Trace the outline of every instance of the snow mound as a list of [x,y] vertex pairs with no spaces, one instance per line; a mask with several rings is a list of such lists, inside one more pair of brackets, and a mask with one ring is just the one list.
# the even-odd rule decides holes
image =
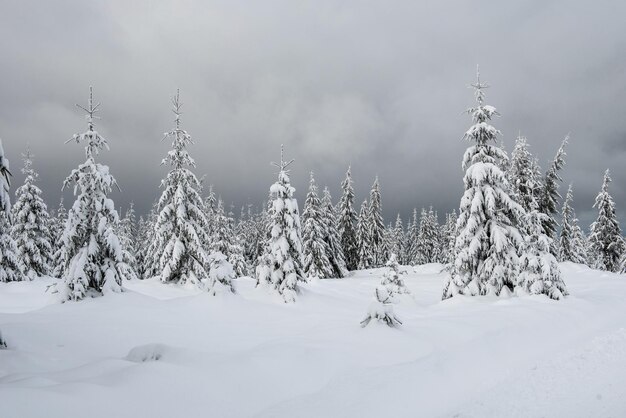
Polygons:
[[153,343],[134,347],[129,352],[125,359],[129,361],[139,363],[151,361],[157,361],[162,359],[165,354],[171,351],[171,347],[163,344],[157,344]]

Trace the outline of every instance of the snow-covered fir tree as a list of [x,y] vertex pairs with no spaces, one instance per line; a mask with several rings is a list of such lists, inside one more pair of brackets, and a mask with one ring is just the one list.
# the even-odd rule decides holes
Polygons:
[[[542,221],[542,224],[547,236],[553,240],[556,238],[556,233],[558,226],[556,218],[558,211],[558,201],[561,197],[558,191],[559,186],[562,179],[559,174],[565,164],[565,156],[566,158],[565,148],[570,136],[566,136],[559,148],[544,177],[540,197],[538,201],[539,205],[539,211],[547,215]],[[556,256],[556,246],[552,244],[551,251]]]
[[387,248],[385,247],[384,234],[385,227],[382,213],[382,209],[380,187],[378,177],[376,177],[370,192],[369,211],[369,222],[370,231],[369,235],[372,255],[372,266],[379,267],[383,265],[387,259]]
[[310,172],[310,180],[309,189],[306,197],[305,206],[302,216],[303,220],[302,243],[303,245],[302,250],[304,258],[304,271],[308,278],[320,278],[320,279],[333,277],[333,269],[329,259],[330,249],[324,237],[327,232],[323,217],[323,212],[318,194],[318,189],[315,183],[313,172]]
[[441,262],[449,267],[454,261],[454,248],[456,237],[456,227],[457,219],[456,210],[451,213],[446,214],[446,221],[443,227],[443,231],[441,243]]
[[122,257],[125,263],[132,268],[133,273],[132,277],[127,278],[132,279],[137,278],[138,264],[136,256],[137,252],[137,228],[135,211],[133,202],[131,202],[124,216],[118,225],[118,235],[122,248]]
[[593,207],[598,210],[598,216],[595,222],[591,223],[589,239],[591,253],[593,254],[594,260],[592,267],[602,270],[613,272],[617,272],[620,270],[622,258],[626,250],[624,240],[616,214],[615,203],[608,189],[611,179],[609,170],[607,169],[604,175],[602,187],[600,192],[597,196]]
[[234,288],[232,282],[236,275],[232,264],[230,263],[225,255],[218,251],[219,252],[212,252],[209,256],[209,262],[210,266],[209,271],[209,276],[207,282],[207,290],[212,295],[216,295],[222,293],[234,293]]
[[85,144],[86,160],[65,179],[64,188],[74,184],[75,201],[69,212],[62,240],[63,244],[61,260],[63,267],[61,276],[62,282],[56,285],[56,290],[60,295],[62,300],[80,300],[87,296],[96,296],[111,292],[121,292],[123,279],[133,276],[132,268],[123,262],[123,252],[115,228],[118,219],[113,200],[107,196],[117,184],[108,167],[95,161],[96,157],[102,149],[108,148],[108,142],[95,129],[94,123],[100,104],[94,104],[91,86],[87,108],[76,105],[86,112],[88,128],[86,132],[74,135],[70,140]]
[[361,322],[361,326],[365,327],[373,320],[383,323],[391,327],[395,327],[402,324],[401,320],[395,315],[393,308],[393,304],[397,299],[397,295],[409,293],[400,274],[398,262],[395,254],[391,254],[390,258],[387,264],[388,269],[384,274],[380,285],[376,287],[375,296],[375,300],[371,303],[366,316]]
[[373,246],[371,242],[371,233],[372,229],[370,225],[371,220],[368,201],[364,200],[361,206],[358,218],[356,234],[358,261],[358,269],[367,269],[373,266]]
[[67,211],[64,205],[63,198],[61,198],[55,214],[49,218],[51,219],[50,227],[50,234],[52,238],[52,244],[51,273],[53,276],[58,278],[62,273],[63,268],[62,257],[62,239],[67,219]]
[[407,225],[407,231],[405,237],[405,259],[406,264],[415,265],[415,260],[417,259],[419,232],[419,220],[416,207],[414,208],[412,213],[412,217]]
[[49,228],[50,222],[47,207],[41,196],[41,190],[35,185],[38,175],[32,165],[33,157],[29,150],[23,155],[24,165],[22,172],[25,176],[24,184],[16,190],[16,201],[12,211],[13,215],[12,235],[16,243],[24,274],[27,279],[32,280],[38,277],[50,274],[51,268],[52,247],[51,243],[53,239]]
[[343,250],[346,266],[350,270],[354,270],[358,268],[359,260],[358,247],[356,233],[357,215],[354,208],[354,192],[352,184],[351,169],[349,166],[344,181],[340,184],[343,192],[339,205],[339,213],[338,228],[341,238],[341,243]]
[[325,232],[324,239],[328,246],[329,251],[327,255],[333,271],[332,277],[339,278],[345,277],[348,273],[341,243],[341,238],[337,226],[338,223],[336,217],[331,195],[327,187],[324,187],[323,196],[321,204],[322,214],[322,222],[325,228]]
[[400,263],[407,263],[404,259],[404,254],[405,234],[402,220],[400,215],[398,212],[395,223],[391,230],[391,238],[389,248],[389,252],[392,254],[396,254],[397,258]]
[[299,283],[307,281],[302,265],[303,262],[300,219],[297,202],[294,196],[295,190],[290,183],[288,166],[295,160],[285,161],[282,144],[280,163],[273,163],[279,170],[277,182],[272,185],[270,189],[271,201],[268,210],[268,238],[266,242],[264,252],[256,271],[258,285],[266,285],[278,292],[286,303],[294,302],[299,291]]
[[510,292],[514,287],[518,264],[518,255],[523,240],[517,226],[524,213],[523,208],[512,199],[507,192],[510,188],[506,177],[499,166],[499,161],[507,158],[506,154],[494,144],[499,131],[490,124],[491,119],[499,114],[493,106],[484,104],[484,90],[487,86],[479,77],[473,86],[478,106],[468,109],[474,123],[464,135],[464,139],[473,143],[465,153],[462,166],[465,171],[464,181],[465,191],[461,200],[457,229],[458,233],[455,244],[455,260],[444,286],[443,300],[459,294],[470,295],[500,294]]
[[520,270],[515,289],[517,294],[543,294],[554,300],[559,300],[568,294],[557,260],[550,252],[551,239],[546,235],[541,222],[547,215],[538,211],[536,202],[531,202],[530,211],[526,213],[526,224],[527,233],[524,237],[525,241],[523,253],[520,259]]
[[158,217],[158,207],[159,199],[153,203],[145,221],[145,228],[142,235],[144,240],[140,241],[147,244],[140,246],[138,250],[141,263],[140,268],[141,274],[141,278],[145,279],[160,275],[160,260],[156,253],[159,250],[155,244],[156,242],[156,225]]
[[[215,193],[213,184],[209,184],[209,192],[207,196],[204,201],[205,212],[209,227],[208,228],[207,234],[210,238],[214,234],[215,222],[214,218],[217,210],[218,201]],[[207,248],[211,245],[211,241],[204,244]]]
[[439,258],[438,256],[440,243],[439,227],[436,215],[431,206],[429,211],[422,209],[420,217],[415,257],[412,263],[419,265],[429,263],[437,262]]
[[170,165],[171,169],[161,184],[163,191],[159,200],[151,253],[153,266],[158,266],[160,281],[168,283],[191,284],[201,287],[203,279],[208,278],[210,263],[205,245],[209,242],[209,223],[207,219],[203,202],[199,192],[202,185],[190,168],[195,168],[195,162],[186,149],[193,142],[191,137],[181,126],[181,106],[179,90],[172,99],[175,127],[166,133],[164,139],[171,139],[172,148],[162,162],[163,165]]
[[585,244],[582,231],[578,225],[578,221],[572,206],[573,200],[573,193],[572,186],[570,183],[562,209],[562,213],[561,230],[559,234],[559,261],[569,261],[582,264],[586,263]]
[[9,161],[5,155],[1,138],[0,141],[0,282],[22,281],[24,278],[22,267],[18,252],[17,246],[11,235],[10,218],[11,204],[9,191],[11,174]]
[[539,180],[536,176],[535,163],[531,154],[528,149],[528,143],[526,138],[521,135],[517,137],[514,149],[511,156],[511,162],[508,173],[512,189],[512,196],[522,207],[527,212],[531,210],[532,202],[537,200],[537,189],[539,185]]
[[239,242],[234,230],[234,220],[232,216],[225,214],[223,201],[218,199],[217,207],[213,212],[213,216],[212,224],[213,234],[211,238],[211,253],[220,253],[225,256],[230,265],[232,266],[235,277],[244,277],[247,273],[247,266],[244,258],[243,249]]

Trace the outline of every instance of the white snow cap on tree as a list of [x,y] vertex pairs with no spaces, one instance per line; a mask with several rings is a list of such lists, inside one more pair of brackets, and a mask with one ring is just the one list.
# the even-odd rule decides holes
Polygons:
[[400,276],[399,266],[395,254],[391,254],[390,258],[387,264],[388,269],[384,275],[380,285],[375,289],[375,300],[371,303],[366,316],[361,322],[361,327],[366,327],[373,319],[383,323],[391,327],[395,327],[402,324],[401,320],[396,317],[393,308],[393,304],[396,300],[397,295],[409,293],[408,289],[405,287],[404,282]]
[[195,163],[187,151],[187,146],[192,143],[191,136],[181,128],[181,104],[178,90],[172,100],[175,123],[174,129],[164,134],[163,140],[171,138],[172,148],[162,161],[162,165],[171,165],[171,169],[160,185],[164,189],[158,202],[153,234],[153,241],[148,252],[151,259],[147,261],[152,273],[159,274],[161,282],[185,284],[189,283],[202,288],[202,280],[208,278],[210,262],[205,246],[209,241],[209,224],[202,199],[198,191],[201,187],[200,181],[188,167],[195,167]]
[[41,197],[41,191],[35,183],[38,176],[32,166],[32,155],[29,150],[23,155],[24,165],[22,172],[26,175],[24,184],[16,190],[16,202],[13,208],[13,221],[12,234],[17,245],[18,251],[24,270],[25,275],[29,280],[50,274],[50,265],[52,254],[51,235],[49,227],[50,222],[46,204]]
[[489,86],[482,82],[478,73],[477,81],[473,86],[478,106],[468,109],[474,123],[464,135],[464,139],[474,143],[465,153],[462,166],[465,171],[464,181],[465,191],[461,201],[457,228],[458,234],[455,245],[455,262],[445,283],[442,298],[446,299],[458,294],[477,295],[509,293],[514,288],[518,264],[518,255],[523,240],[517,227],[525,210],[508,195],[510,188],[505,175],[499,166],[499,161],[507,159],[506,153],[495,144],[499,131],[489,123],[493,117],[499,114],[493,106],[484,104],[484,89]]
[[117,184],[108,167],[95,162],[95,158],[101,149],[108,148],[107,141],[95,129],[94,123],[100,103],[94,105],[91,86],[88,107],[77,106],[85,111],[88,127],[86,132],[74,135],[68,142],[73,140],[85,144],[86,160],[65,179],[64,188],[73,183],[76,199],[69,212],[63,236],[62,263],[63,263],[62,282],[56,285],[56,289],[60,294],[62,300],[78,300],[88,296],[95,296],[110,292],[122,292],[122,280],[132,275],[132,269],[123,262],[121,245],[115,231],[118,215],[114,207],[114,202],[107,196]]
[[293,196],[295,189],[291,186],[287,168],[294,160],[285,161],[282,144],[281,147],[281,163],[271,163],[279,168],[278,181],[270,187],[271,202],[268,211],[269,221],[267,225],[269,236],[266,242],[264,253],[260,262],[256,269],[257,285],[266,285],[278,292],[286,303],[294,302],[299,291],[298,284],[306,281],[302,266],[302,249],[300,220],[297,202]]

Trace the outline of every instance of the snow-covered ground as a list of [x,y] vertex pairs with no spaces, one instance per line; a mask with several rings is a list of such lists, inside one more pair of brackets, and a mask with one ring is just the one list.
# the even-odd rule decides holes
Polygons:
[[415,417],[626,417],[626,277],[592,270],[569,263],[561,265],[571,296],[559,303],[542,296],[504,299],[456,297],[441,303],[442,275],[437,264],[410,268],[405,282],[414,294],[395,307],[404,324],[399,330],[376,324],[359,328],[381,276],[381,270],[362,271],[347,279],[318,281],[307,285],[295,304],[287,305],[255,287],[252,279],[239,279],[236,283],[238,294],[214,297],[189,289],[165,285],[153,280],[126,283],[127,292],[75,303],[58,304],[45,289],[54,280],[45,278],[35,282],[0,284],[0,328],[11,347],[0,352],[0,416],[10,418],[33,417],[116,417]]

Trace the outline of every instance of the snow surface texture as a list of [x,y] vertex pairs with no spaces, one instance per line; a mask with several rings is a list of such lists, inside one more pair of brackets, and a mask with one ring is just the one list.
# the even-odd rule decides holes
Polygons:
[[401,277],[413,295],[394,306],[404,325],[394,329],[374,322],[366,328],[358,327],[360,319],[386,269],[366,270],[341,280],[316,280],[304,285],[298,303],[285,305],[272,293],[255,288],[255,280],[248,278],[235,279],[236,295],[229,292],[213,296],[191,286],[166,285],[156,279],[124,282],[129,291],[58,305],[54,296],[43,291],[54,279],[39,279],[32,282],[0,283],[0,327],[9,347],[0,351],[0,403],[3,417],[24,418],[239,417],[596,417],[626,417],[626,276],[592,270],[576,264],[562,263],[561,269],[571,295],[557,302],[540,295],[507,298],[459,296],[440,302],[444,275],[439,264],[400,268],[408,272]]

